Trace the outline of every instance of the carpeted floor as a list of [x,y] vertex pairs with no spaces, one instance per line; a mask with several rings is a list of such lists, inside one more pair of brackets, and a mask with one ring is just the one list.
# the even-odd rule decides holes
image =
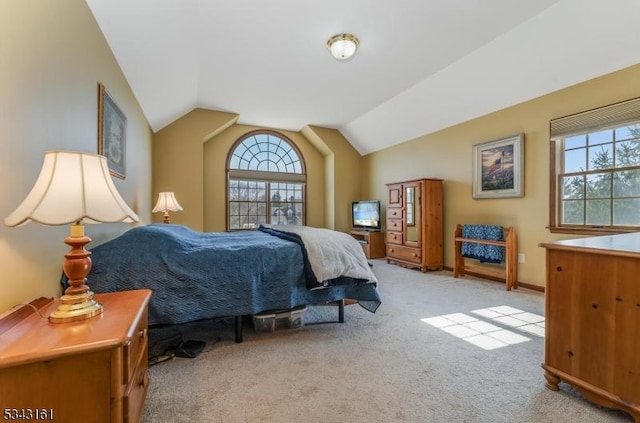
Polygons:
[[519,423],[540,422],[585,423],[634,422],[626,413],[596,407],[582,398],[565,383],[558,393],[546,390],[541,365],[543,358],[544,294],[524,289],[506,292],[503,284],[470,278],[456,279],[448,271],[423,273],[388,264],[383,260],[373,260],[373,269],[380,281],[382,305],[374,315],[356,305],[346,306],[345,324],[325,323],[338,318],[335,307],[310,307],[305,316],[305,326],[300,329],[280,329],[273,333],[255,333],[248,320],[243,344],[233,343],[233,320],[206,321],[155,330],[150,333],[151,342],[181,331],[183,338],[208,341],[204,351],[195,358],[175,358],[150,367],[151,382],[146,402],[143,422],[218,422],[222,423],[269,422],[287,423],[382,422],[448,423],[453,422]]

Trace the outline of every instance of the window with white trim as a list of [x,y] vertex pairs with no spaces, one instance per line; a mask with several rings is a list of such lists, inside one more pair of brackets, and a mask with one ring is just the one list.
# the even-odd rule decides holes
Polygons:
[[551,121],[551,192],[550,228],[552,232],[605,233],[640,231],[640,98]]
[[283,135],[272,131],[255,131],[245,135],[236,142],[230,151],[227,168],[227,224],[229,230],[255,229],[261,224],[290,224],[305,225],[305,199],[306,177],[304,163],[299,152],[293,143]]

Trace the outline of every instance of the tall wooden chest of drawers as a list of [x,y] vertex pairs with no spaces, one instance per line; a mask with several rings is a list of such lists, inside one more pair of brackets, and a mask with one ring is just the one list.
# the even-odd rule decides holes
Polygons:
[[443,180],[430,178],[387,184],[388,193],[386,215],[386,254],[387,262],[393,262],[399,265],[412,268],[418,268],[423,272],[430,270],[442,270],[443,266]]

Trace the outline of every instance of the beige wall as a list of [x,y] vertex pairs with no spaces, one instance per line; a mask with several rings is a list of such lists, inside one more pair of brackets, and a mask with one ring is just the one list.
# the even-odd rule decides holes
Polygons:
[[362,200],[361,193],[361,179],[362,175],[361,166],[362,159],[360,155],[338,130],[314,126],[303,127],[302,133],[325,155],[325,175],[326,179],[327,215],[326,227],[332,229],[345,232],[349,231],[352,227],[350,206],[353,201]]
[[[153,139],[153,197],[155,202],[159,191],[174,191],[177,200],[184,210],[179,212],[171,213],[171,222],[188,226],[194,230],[203,231],[205,227],[205,202],[209,201],[204,189],[204,153],[205,143],[217,134],[236,122],[238,117],[236,114],[212,111],[201,109],[195,109],[156,133]],[[153,222],[162,222],[162,213],[154,213]]]
[[[125,180],[114,178],[115,185],[125,200],[141,217],[141,224],[150,221],[151,163],[151,130],[115,59],[85,2],[77,0],[40,1],[32,0],[5,0],[0,2],[0,131],[0,181],[0,217],[5,218],[19,205],[29,192],[39,174],[45,151],[58,149],[97,152],[97,83],[103,83],[127,116],[127,176]],[[69,227],[50,227],[30,223],[22,227],[12,229],[0,224],[0,313],[19,303],[38,296],[56,296],[60,294],[59,282],[63,257],[68,248],[63,242],[69,231]],[[86,232],[93,240],[88,249],[115,236],[132,226],[125,224],[88,225]]]
[[[367,175],[363,189],[365,195],[386,201],[385,183],[423,177],[436,177],[444,179],[444,200],[445,266],[453,267],[453,232],[457,223],[480,223],[514,226],[517,232],[519,252],[525,254],[525,262],[518,267],[520,281],[534,285],[545,286],[545,267],[544,250],[537,245],[541,242],[574,237],[552,234],[545,228],[548,224],[549,184],[549,121],[552,119],[640,96],[640,64],[633,67],[577,85],[435,133],[365,156],[363,164],[363,174]],[[472,195],[472,146],[476,144],[509,136],[518,133],[525,133],[525,192],[523,198],[473,200]]]
[[[347,232],[350,226],[348,204],[360,194],[360,156],[337,130],[309,126],[298,132],[236,124],[238,115],[203,109],[196,109],[155,134],[153,144],[153,164],[154,168],[153,187],[154,197],[160,191],[174,191],[184,211],[171,213],[171,222],[186,225],[196,230],[212,232],[226,230],[226,162],[231,147],[244,134],[259,129],[267,129],[279,132],[291,139],[303,156],[307,173],[307,226],[330,227]],[[162,221],[159,214],[153,217],[154,221]]]

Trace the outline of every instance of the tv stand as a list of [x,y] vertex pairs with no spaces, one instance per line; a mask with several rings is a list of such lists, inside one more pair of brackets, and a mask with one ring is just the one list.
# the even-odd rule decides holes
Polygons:
[[384,258],[386,253],[384,239],[384,231],[360,230],[351,230],[350,233],[361,245],[367,259]]

